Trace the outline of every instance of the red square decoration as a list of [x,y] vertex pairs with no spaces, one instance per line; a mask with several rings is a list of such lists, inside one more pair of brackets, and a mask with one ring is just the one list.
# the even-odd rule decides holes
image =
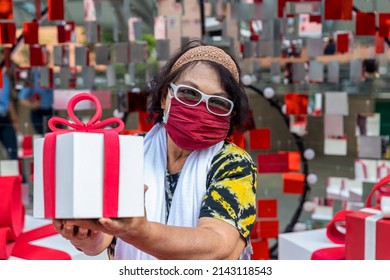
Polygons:
[[376,33],[376,25],[375,20],[376,22],[376,14],[374,13],[357,12],[356,15],[356,35],[365,36],[374,36]]

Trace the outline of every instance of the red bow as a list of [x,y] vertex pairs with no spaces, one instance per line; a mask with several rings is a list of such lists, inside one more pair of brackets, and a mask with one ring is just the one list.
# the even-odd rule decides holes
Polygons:
[[[123,130],[124,126],[123,121],[117,118],[111,118],[101,121],[102,109],[99,101],[93,94],[83,93],[77,95],[70,99],[67,108],[68,114],[74,123],[59,117],[54,117],[50,119],[48,125],[53,132],[45,136],[43,152],[45,156],[43,158],[44,201],[45,218],[55,218],[55,151],[57,135],[72,132],[81,132],[104,133],[104,160],[106,168],[104,168],[104,194],[103,217],[116,217],[118,212],[118,206],[117,204],[119,192],[119,140],[118,136],[119,132]],[[77,103],[84,100],[88,100],[94,102],[96,106],[96,111],[93,117],[85,124],[75,116],[74,109]],[[103,129],[106,127],[115,123],[117,126],[111,129]],[[58,128],[57,125],[64,125],[74,129]]]

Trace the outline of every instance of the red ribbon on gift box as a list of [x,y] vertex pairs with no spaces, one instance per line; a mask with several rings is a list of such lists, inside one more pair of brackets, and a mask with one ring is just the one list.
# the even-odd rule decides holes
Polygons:
[[[99,101],[94,95],[86,93],[82,93],[71,98],[68,104],[67,109],[68,114],[74,123],[70,122],[66,119],[58,117],[54,117],[50,119],[48,125],[53,132],[49,133],[45,136],[43,151],[44,155],[43,160],[44,199],[44,212],[45,218],[56,218],[55,207],[55,159],[56,139],[58,135],[66,133],[84,132],[89,133],[100,133],[104,134],[104,185],[103,217],[117,217],[118,213],[119,179],[119,166],[120,162],[119,155],[119,132],[123,130],[124,126],[123,121],[117,118],[111,118],[101,121],[102,111],[101,105]],[[77,103],[84,100],[95,102],[96,111],[93,117],[85,124],[75,116],[74,109]],[[74,129],[58,128],[57,125],[63,125]],[[109,129],[104,128],[113,124],[118,126]]]
[[[377,166],[377,178],[380,179],[381,179],[389,175],[390,175],[390,167],[388,167],[386,163],[383,162]],[[384,169],[386,173],[386,175],[382,177],[382,170]]]
[[[337,213],[332,220],[328,225],[326,229],[326,232],[328,239],[337,244],[345,244],[345,227],[346,215],[353,211],[342,210]],[[313,252],[311,256],[311,260],[345,260],[345,246],[340,246],[338,247],[323,248]]]
[[365,162],[362,160],[359,159],[355,160],[356,165],[357,164],[360,164],[362,166],[364,179],[368,179],[368,175],[367,166]]

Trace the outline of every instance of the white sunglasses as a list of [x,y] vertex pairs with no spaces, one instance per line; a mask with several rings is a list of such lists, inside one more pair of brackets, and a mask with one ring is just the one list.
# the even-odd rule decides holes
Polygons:
[[230,115],[234,107],[234,103],[230,100],[224,97],[213,95],[208,95],[193,87],[185,85],[176,85],[170,82],[170,86],[173,90],[174,97],[180,102],[185,105],[190,106],[196,106],[200,104],[204,100],[206,103],[206,109],[213,114],[220,116],[226,116]]

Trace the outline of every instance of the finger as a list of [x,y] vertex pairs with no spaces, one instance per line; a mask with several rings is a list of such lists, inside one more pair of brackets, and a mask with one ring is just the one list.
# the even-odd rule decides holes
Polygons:
[[89,237],[90,233],[90,230],[85,228],[81,228],[79,227],[76,236],[75,234],[75,238],[80,239],[78,240],[83,240]]
[[78,226],[80,227],[89,229],[97,231],[101,230],[102,226],[101,225],[98,221],[97,219],[75,219],[67,221],[68,226],[69,225]]
[[149,187],[146,185],[144,185],[144,192],[146,192],[147,191]]
[[115,219],[105,218],[100,218],[99,221],[99,223],[103,226],[106,231],[117,233],[117,232],[122,230],[123,228],[123,226],[119,219]]
[[55,219],[52,221],[55,228],[58,232],[61,232],[63,229],[63,224],[62,220],[57,220]]
[[74,226],[72,226],[65,224],[63,229],[62,232],[63,237],[69,240],[73,238],[74,236]]

